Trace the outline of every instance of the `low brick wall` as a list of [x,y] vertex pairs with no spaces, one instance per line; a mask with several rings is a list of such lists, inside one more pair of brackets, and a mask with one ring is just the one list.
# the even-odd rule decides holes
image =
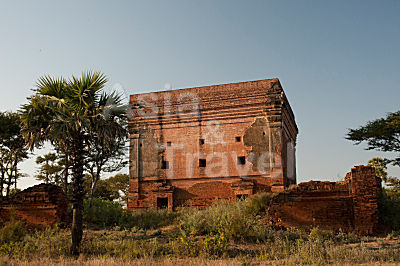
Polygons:
[[18,219],[23,220],[29,227],[38,228],[42,228],[56,224],[56,223],[65,221],[67,213],[67,205],[68,207],[67,199],[61,188],[57,186],[48,184],[41,184],[26,189],[0,201],[0,223],[6,221],[11,213]]
[[346,176],[345,181],[341,182],[329,182],[313,181],[302,183],[291,189],[280,193],[273,198],[267,211],[271,218],[271,222],[278,226],[310,229],[316,227],[324,230],[350,232],[354,232],[360,235],[372,235],[377,233],[377,228],[379,223],[378,202],[381,190],[382,190],[380,178],[376,177],[374,169],[368,166],[355,166]]

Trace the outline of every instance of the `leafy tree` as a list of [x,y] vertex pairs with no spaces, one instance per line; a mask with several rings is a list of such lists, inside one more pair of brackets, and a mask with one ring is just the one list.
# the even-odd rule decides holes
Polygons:
[[400,179],[396,177],[388,177],[387,180],[386,184],[390,187],[393,192],[400,193]]
[[371,159],[370,159],[368,163],[368,165],[372,166],[375,170],[376,176],[377,176],[383,180],[385,183],[387,180],[387,168],[384,159],[383,159],[379,157],[375,157]]
[[36,160],[36,163],[40,165],[39,173],[35,176],[37,180],[43,181],[47,184],[54,184],[60,186],[63,184],[62,176],[61,175],[64,168],[62,165],[62,162],[59,161],[59,157],[54,153],[49,153],[42,156],[38,156]]
[[400,192],[400,180],[396,177],[388,176],[387,171],[386,162],[387,161],[379,157],[376,157],[371,159],[367,164],[375,168],[376,175],[382,179],[391,190],[393,192]]
[[357,145],[363,142],[367,143],[366,150],[376,150],[386,152],[392,152],[397,153],[396,157],[392,159],[373,158],[372,163],[370,160],[370,165],[379,164],[383,165],[377,173],[386,183],[390,187],[394,190],[400,191],[400,180],[395,177],[387,177],[382,171],[386,173],[386,164],[392,164],[396,166],[400,166],[400,111],[392,113],[390,113],[384,118],[377,119],[369,122],[367,124],[356,129],[350,129],[346,137],[346,139],[353,141]]
[[[68,80],[61,78],[54,79],[49,76],[42,77],[38,80],[35,94],[28,98],[28,104],[22,106],[22,127],[24,135],[29,147],[33,149],[42,146],[47,140],[57,147],[62,147],[67,150],[72,174],[72,205],[73,213],[71,254],[79,255],[79,249],[82,238],[82,222],[83,198],[85,194],[83,183],[84,179],[84,169],[85,159],[90,152],[89,148],[96,138],[103,138],[105,147],[111,150],[113,149],[114,138],[122,138],[119,131],[118,120],[115,115],[113,106],[104,104],[101,99],[107,96],[101,92],[107,81],[106,77],[98,72],[85,72],[80,78],[73,76]],[[117,108],[117,114],[121,114],[121,110]]]
[[399,154],[393,159],[386,159],[384,163],[390,163],[394,165],[400,166],[400,111],[393,113],[389,113],[385,118],[381,118],[373,121],[368,122],[365,126],[362,126],[356,129],[349,129],[346,139],[353,141],[357,145],[363,142],[367,143],[366,150],[376,150],[386,152],[394,152]]
[[399,230],[400,226],[400,179],[394,177],[388,176],[387,172],[386,163],[384,159],[377,157],[370,159],[368,164],[375,168],[376,175],[384,181],[387,186],[388,187],[384,188],[382,196],[380,200],[380,215],[384,224],[389,227],[393,230]]
[[24,139],[21,133],[20,120],[19,114],[10,112],[0,112],[0,196],[2,196],[6,185],[6,196],[8,196],[13,185],[17,188],[17,179],[24,175],[19,172],[18,164],[27,158],[28,154],[26,150]]
[[21,191],[21,189],[17,188],[12,188],[10,191],[10,195],[16,194],[17,193]]
[[125,174],[118,174],[116,175],[111,177],[106,180],[107,184],[108,182],[108,187],[110,187],[112,191],[116,191],[119,195],[119,200],[125,203],[126,206],[127,202],[127,198],[129,189],[129,175]]
[[[117,199],[118,199],[119,196],[118,191],[114,191],[109,185],[109,184],[106,179],[99,179],[97,182],[96,189],[93,194],[93,198],[97,198],[105,200],[113,201]],[[89,198],[92,192],[91,187],[92,183],[92,179],[91,175],[87,174],[86,173],[85,187],[87,192],[88,198]],[[90,208],[89,202],[90,198],[88,201],[88,207]]]
[[[117,174],[117,175],[110,177],[106,179],[98,179],[96,189],[93,195],[94,198],[99,198],[112,201],[118,200],[126,205],[126,199],[128,194],[129,184],[129,176],[126,174]],[[86,175],[85,186],[89,196],[91,192],[91,175]]]
[[66,145],[68,144],[64,144],[64,145],[56,147],[56,151],[58,151],[60,160],[59,163],[59,164],[63,166],[62,174],[63,178],[63,187],[64,191],[67,196],[69,195],[69,175],[71,164],[70,165],[69,154],[69,150],[67,146]]

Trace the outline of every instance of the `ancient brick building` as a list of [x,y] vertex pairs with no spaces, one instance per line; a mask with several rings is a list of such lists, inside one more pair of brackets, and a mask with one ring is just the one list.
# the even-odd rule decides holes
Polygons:
[[132,116],[129,123],[130,131],[130,186],[128,200],[128,209],[167,207],[171,209],[177,206],[189,205],[201,207],[208,205],[216,199],[234,199],[247,196],[260,191],[280,191],[292,184],[296,184],[295,148],[298,131],[293,113],[278,78],[263,80],[192,88],[131,95],[130,102],[132,109]]
[[11,196],[0,199],[0,224],[10,218],[10,215],[17,219],[23,220],[29,227],[42,228],[53,225],[57,223],[66,221],[68,201],[65,195],[60,187],[48,184],[41,184],[26,189]]
[[316,227],[326,230],[349,232],[354,232],[360,235],[372,235],[377,233],[379,222],[379,210],[378,206],[380,194],[382,190],[381,179],[376,177],[374,168],[367,166],[355,166],[346,176],[345,180],[341,182],[329,182],[313,181],[302,183],[273,197],[267,211],[275,225],[286,227],[302,228],[309,229]]

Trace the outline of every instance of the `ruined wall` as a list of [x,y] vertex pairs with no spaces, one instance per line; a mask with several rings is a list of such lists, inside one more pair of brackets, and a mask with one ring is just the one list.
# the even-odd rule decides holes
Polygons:
[[67,212],[67,199],[61,188],[57,186],[48,184],[41,184],[26,189],[0,201],[0,222],[5,221],[9,218],[10,212],[18,219],[24,220],[29,227],[40,228],[53,225],[59,222],[65,221]]
[[267,211],[270,216],[273,223],[278,226],[310,229],[316,227],[325,230],[331,230],[337,232],[341,230],[345,232],[355,232],[360,235],[368,235],[377,233],[378,219],[378,201],[381,189],[381,180],[375,176],[375,172],[373,168],[368,166],[355,166],[347,175],[344,182],[329,182],[313,181],[302,183],[291,189],[280,193],[271,200],[270,206]]
[[[200,207],[208,205],[215,199],[233,199],[242,194],[250,195],[260,191],[280,191],[296,181],[295,163],[290,164],[290,181],[288,180],[287,159],[281,158],[288,154],[286,145],[290,143],[295,146],[298,130],[291,110],[278,79],[271,79],[167,91],[145,94],[131,95],[130,102],[134,114],[129,122],[130,132],[130,189],[128,199],[128,208],[132,209],[154,207],[155,198],[160,192],[159,187],[169,186],[173,203],[167,206],[195,205]],[[200,160],[205,162],[204,166],[200,166]]]

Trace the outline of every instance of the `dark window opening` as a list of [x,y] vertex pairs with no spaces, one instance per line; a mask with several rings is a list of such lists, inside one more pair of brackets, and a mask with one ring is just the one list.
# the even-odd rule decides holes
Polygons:
[[168,198],[159,198],[158,196],[157,201],[157,208],[159,209],[163,209],[168,208]]
[[162,162],[161,168],[164,169],[169,169],[169,162],[164,160]]
[[199,167],[206,167],[206,159],[199,159]]
[[239,136],[235,137],[236,142],[241,142],[241,138],[242,137]]
[[265,132],[263,132],[264,137],[265,136]]
[[200,139],[199,141],[200,145],[202,145],[206,142],[205,141],[204,139]]
[[245,156],[240,156],[236,159],[238,159],[237,162],[238,165],[245,165],[246,164],[246,160]]
[[244,199],[248,198],[248,194],[237,194],[236,196],[238,200],[246,200]]
[[171,142],[167,142],[167,146],[171,146]]

